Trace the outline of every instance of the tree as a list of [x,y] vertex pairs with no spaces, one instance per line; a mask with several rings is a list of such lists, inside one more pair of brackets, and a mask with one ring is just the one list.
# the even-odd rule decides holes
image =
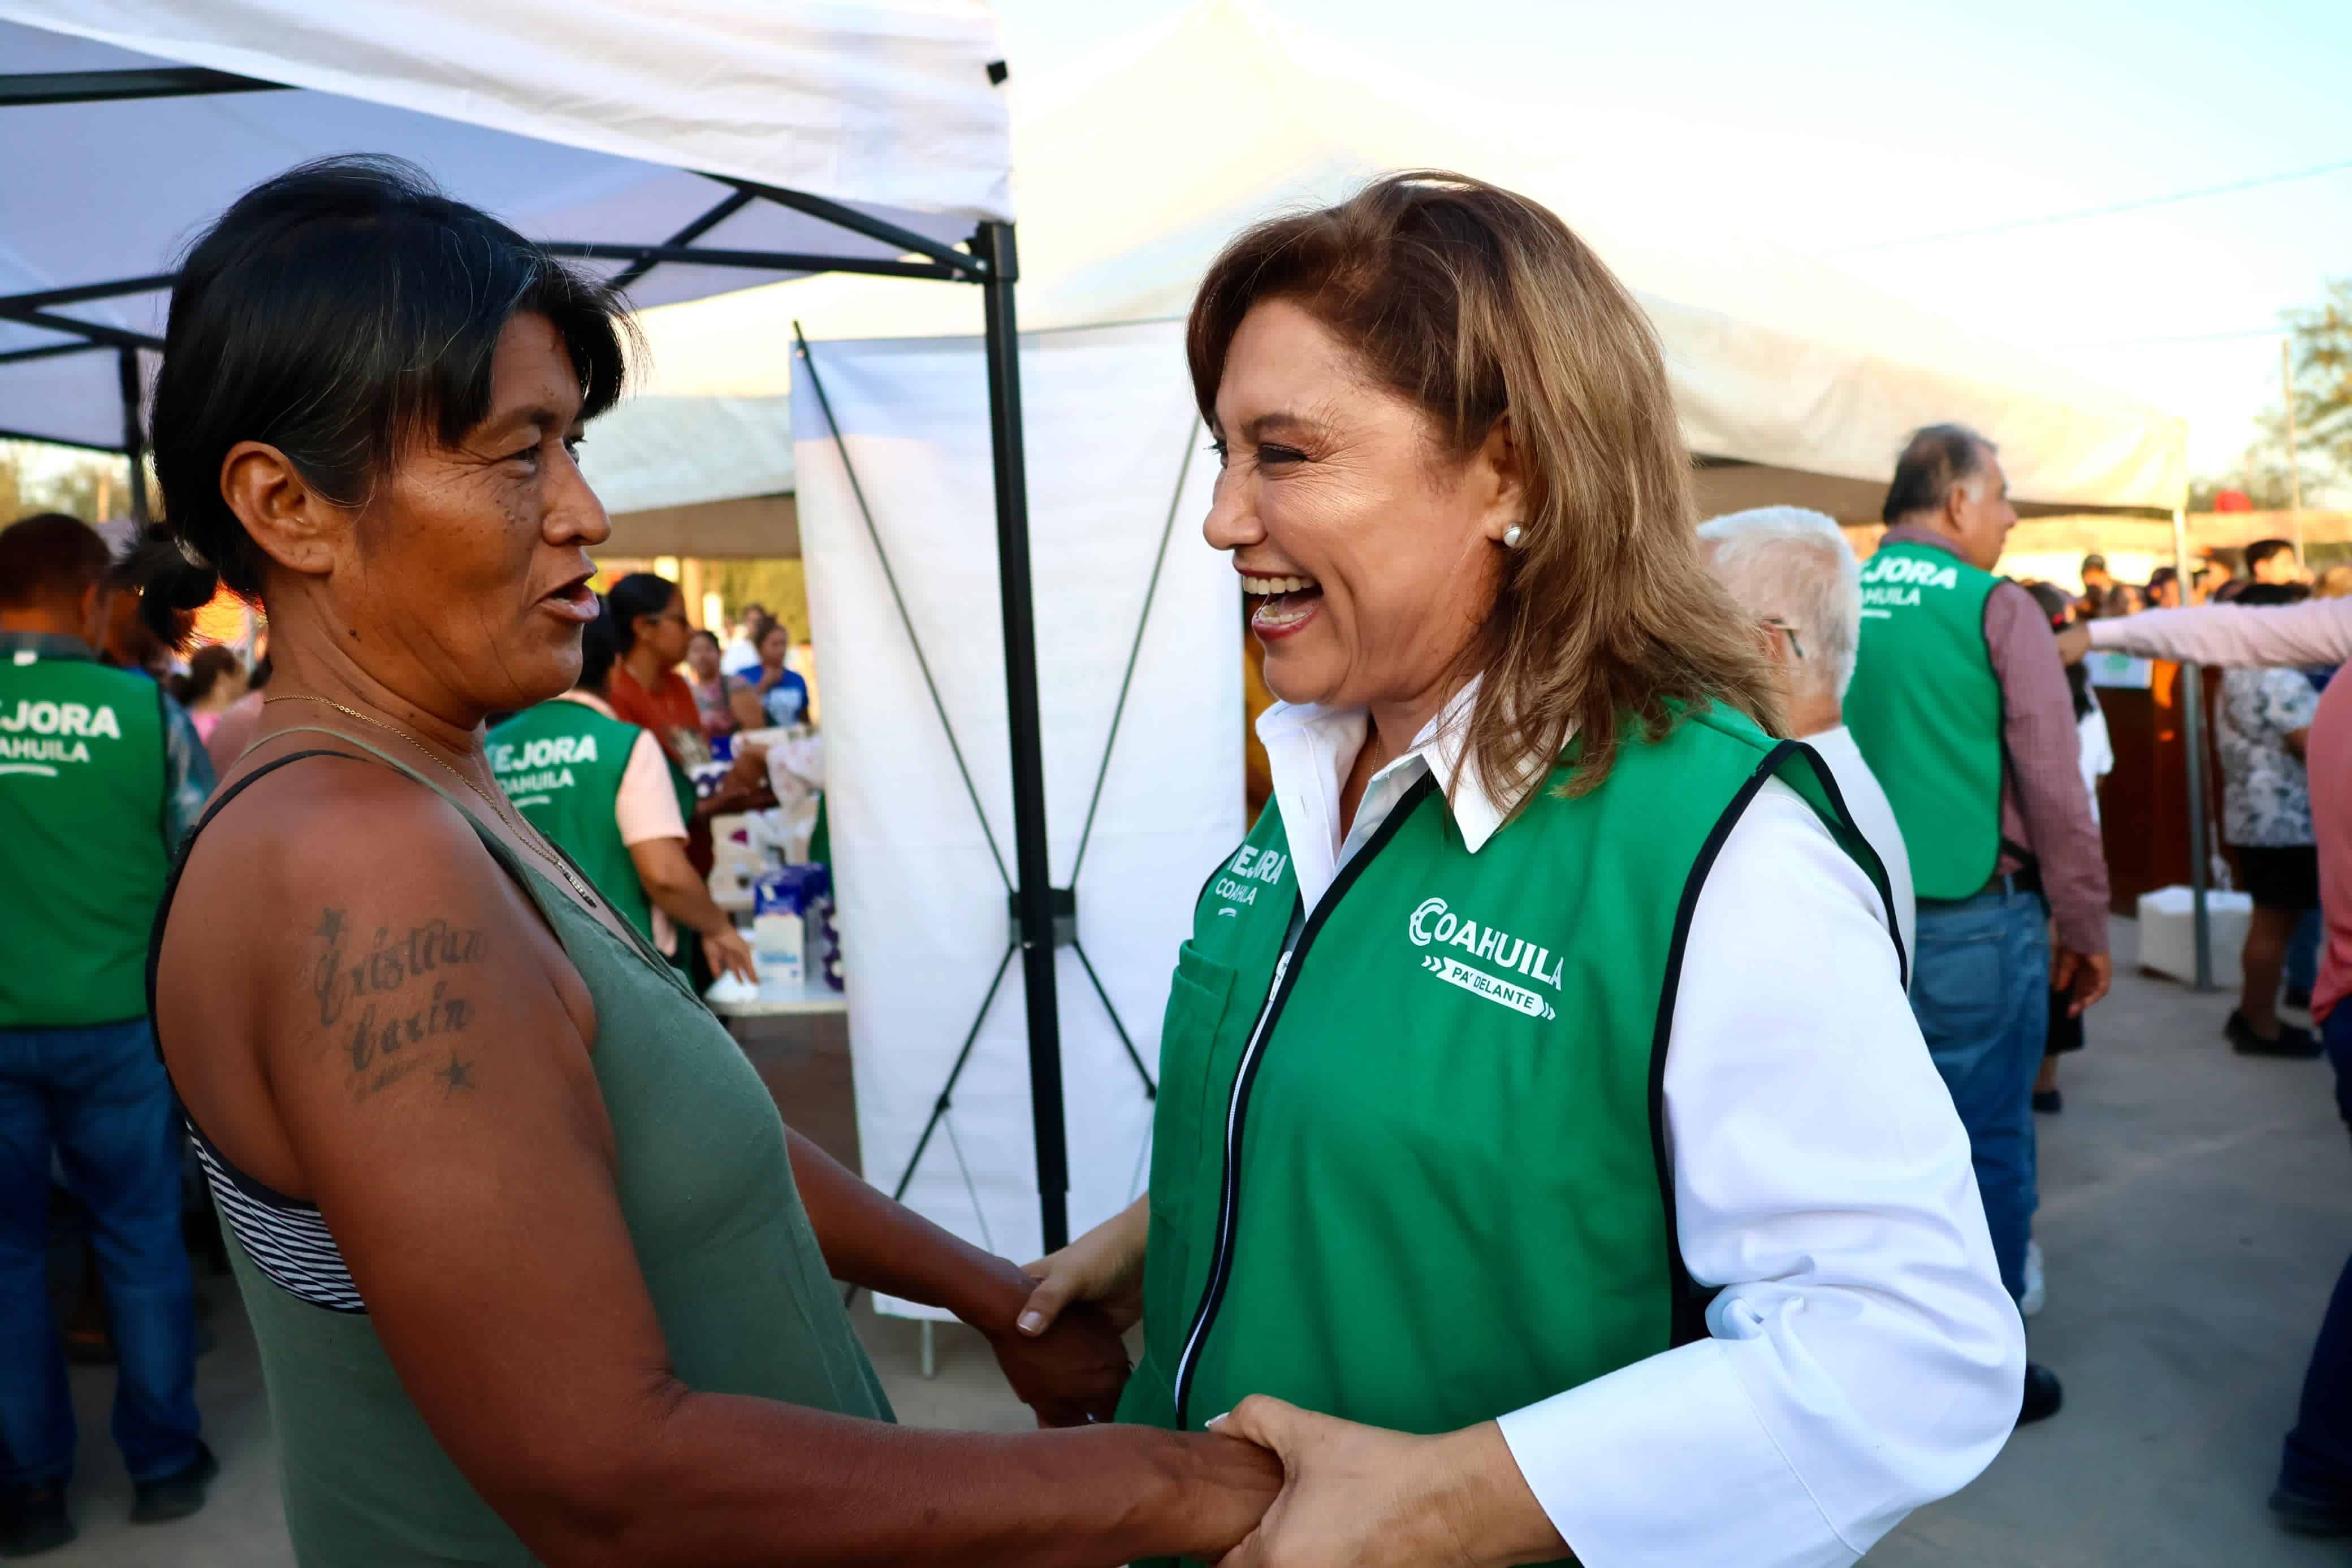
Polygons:
[[[102,480],[99,460],[73,464],[56,472],[43,488],[46,508],[64,512],[92,523],[106,520],[106,513],[121,516],[127,512],[127,495],[122,479],[109,475]],[[100,508],[101,493],[108,503],[104,513]]]
[[2285,313],[2291,336],[2292,374],[2298,452],[2308,451],[2338,475],[2352,473],[2352,277],[2332,281],[2326,299],[2317,306]]
[[2333,280],[2320,304],[2282,313],[2288,339],[2295,429],[2294,472],[2289,468],[2284,398],[2256,416],[2257,435],[2235,470],[2203,476],[2191,484],[2190,510],[2208,510],[2221,490],[2245,491],[2256,509],[2286,509],[2299,489],[2307,507],[2352,482],[2352,277]]
[[[2258,443],[2247,455],[2237,472],[2204,476],[2190,482],[2186,509],[2191,513],[2219,510],[2218,499],[2226,491],[2247,495],[2252,509],[2265,511],[2288,509],[2294,496],[2285,465],[2283,444],[2273,452],[2266,443]],[[2319,483],[2306,463],[2304,493],[2308,504]]]
[[47,444],[0,441],[0,525],[39,512],[63,512],[92,523],[128,514],[128,473],[124,459]]

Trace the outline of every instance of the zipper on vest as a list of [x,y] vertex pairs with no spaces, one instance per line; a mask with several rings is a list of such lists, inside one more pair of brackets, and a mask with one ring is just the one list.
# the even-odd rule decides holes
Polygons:
[[1183,1428],[1192,1377],[1198,1352],[1222,1298],[1230,1269],[1232,1232],[1237,1207],[1237,1185],[1234,1175],[1238,1161],[1240,1130],[1247,1093],[1268,1025],[1281,1003],[1295,949],[1280,955],[1268,996],[1238,1070],[1233,1096],[1229,1103],[1217,1239],[1211,1274],[1181,1355],[1174,1383],[1178,1430]]
[[1296,972],[1328,916],[1358,878],[1435,789],[1433,778],[1425,774],[1398,802],[1372,838],[1344,868],[1305,923],[1297,940],[1278,957],[1268,997],[1238,1067],[1228,1105],[1216,1243],[1211,1270],[1172,1379],[1176,1429],[1186,1427],[1189,1400],[1200,1353],[1221,1307],[1232,1272],[1239,1208],[1239,1158],[1249,1097],[1265,1049],[1295,984]]

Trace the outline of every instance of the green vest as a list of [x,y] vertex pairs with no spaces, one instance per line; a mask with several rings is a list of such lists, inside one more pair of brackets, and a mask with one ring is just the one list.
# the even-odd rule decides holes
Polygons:
[[1999,580],[1940,549],[1906,542],[1881,548],[1862,568],[1862,616],[1856,671],[1844,702],[1844,716],[1859,749],[1884,788],[1904,839],[1919,899],[1950,900],[1973,896],[1991,880],[2000,853],[2003,704],[1983,631],[1986,600]]
[[1178,962],[1163,1030],[1151,1160],[1143,1356],[1119,1409],[1119,1419],[1194,1430],[1255,1391],[1351,1420],[1421,1434],[1459,1429],[1542,1399],[1704,1334],[1704,1306],[1678,1251],[1662,1118],[1662,1074],[1684,945],[1699,889],[1730,826],[1771,777],[1801,791],[1883,889],[1884,874],[1809,750],[1713,708],[1647,743],[1629,738],[1606,782],[1580,798],[1542,792],[1474,856],[1429,779],[1402,799],[1289,940],[1299,897],[1279,808],[1268,808],[1240,851],[1209,879]]
[[169,870],[166,816],[169,784],[162,691],[152,679],[88,661],[18,655],[0,663],[0,1028],[62,1028],[125,1021],[145,1017],[144,962],[147,936]]
[[[775,1101],[725,1029],[649,946],[618,938],[482,824],[483,804],[390,752],[331,730],[333,745],[362,749],[434,790],[469,820],[485,849],[541,911],[593,998],[597,1026],[591,1061],[614,1139],[614,1190],[677,1379],[698,1392],[750,1396],[866,1419],[892,1420],[891,1407],[855,1333],[799,1197]],[[298,1563],[327,1568],[528,1568],[532,1555],[445,1453],[408,1396],[366,1312],[341,1312],[299,1300],[275,1284],[232,1242],[229,1252],[259,1352],[277,1446],[287,1527]],[[349,763],[304,762],[321,770]]]
[[[487,750],[500,787],[519,811],[575,862],[599,891],[649,942],[652,937],[651,905],[616,822],[615,802],[640,727],[604,716],[583,703],[558,698],[535,706],[497,727],[487,738]],[[671,767],[672,782],[679,796],[682,820],[691,816],[693,791]]]

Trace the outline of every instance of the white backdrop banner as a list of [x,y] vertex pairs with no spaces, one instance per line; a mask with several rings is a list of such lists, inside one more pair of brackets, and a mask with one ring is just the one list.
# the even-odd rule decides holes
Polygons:
[[[990,433],[981,340],[977,338],[815,343],[812,350],[841,445],[803,362],[795,362],[792,401],[800,519],[815,642],[824,674],[830,812],[864,1176],[887,1192],[901,1182],[976,1019],[980,1027],[945,1114],[916,1163],[904,1201],[950,1230],[1018,1261],[1042,1248],[1020,964],[1003,965],[1012,937],[1006,883],[1014,855]],[[1021,343],[1039,680],[1054,884],[1076,886],[1079,943],[1110,1001],[1108,1009],[1075,951],[1058,951],[1057,972],[1073,1235],[1118,1211],[1142,1189],[1151,1108],[1110,1009],[1154,1078],[1169,977],[1204,873],[1242,838],[1241,612],[1231,568],[1200,537],[1216,469],[1188,394],[1179,322],[1033,334]],[[911,642],[844,466],[845,448],[914,629]],[[919,643],[980,802],[977,813],[917,659]],[[1115,745],[1105,750],[1139,621],[1144,631]],[[886,1298],[877,1304],[905,1315],[942,1315]]]

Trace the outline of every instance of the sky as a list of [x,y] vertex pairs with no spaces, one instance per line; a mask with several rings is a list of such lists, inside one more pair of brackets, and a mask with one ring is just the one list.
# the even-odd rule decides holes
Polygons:
[[[1597,4],[1576,0],[1254,0],[1259,8],[1455,89],[1558,108],[1567,134],[1614,134],[1628,162],[1656,172],[1658,187],[1947,317],[2188,417],[2192,473],[2234,475],[2260,410],[2278,400],[2281,310],[2318,300],[2329,277],[2352,276],[2352,125],[2340,91],[2352,78],[2352,0],[1838,0],[1771,5],[1743,0]],[[1184,8],[1189,0],[995,0],[1015,83],[1082,68],[1088,55]],[[2330,165],[2332,172],[2077,222],[2024,221]]]

